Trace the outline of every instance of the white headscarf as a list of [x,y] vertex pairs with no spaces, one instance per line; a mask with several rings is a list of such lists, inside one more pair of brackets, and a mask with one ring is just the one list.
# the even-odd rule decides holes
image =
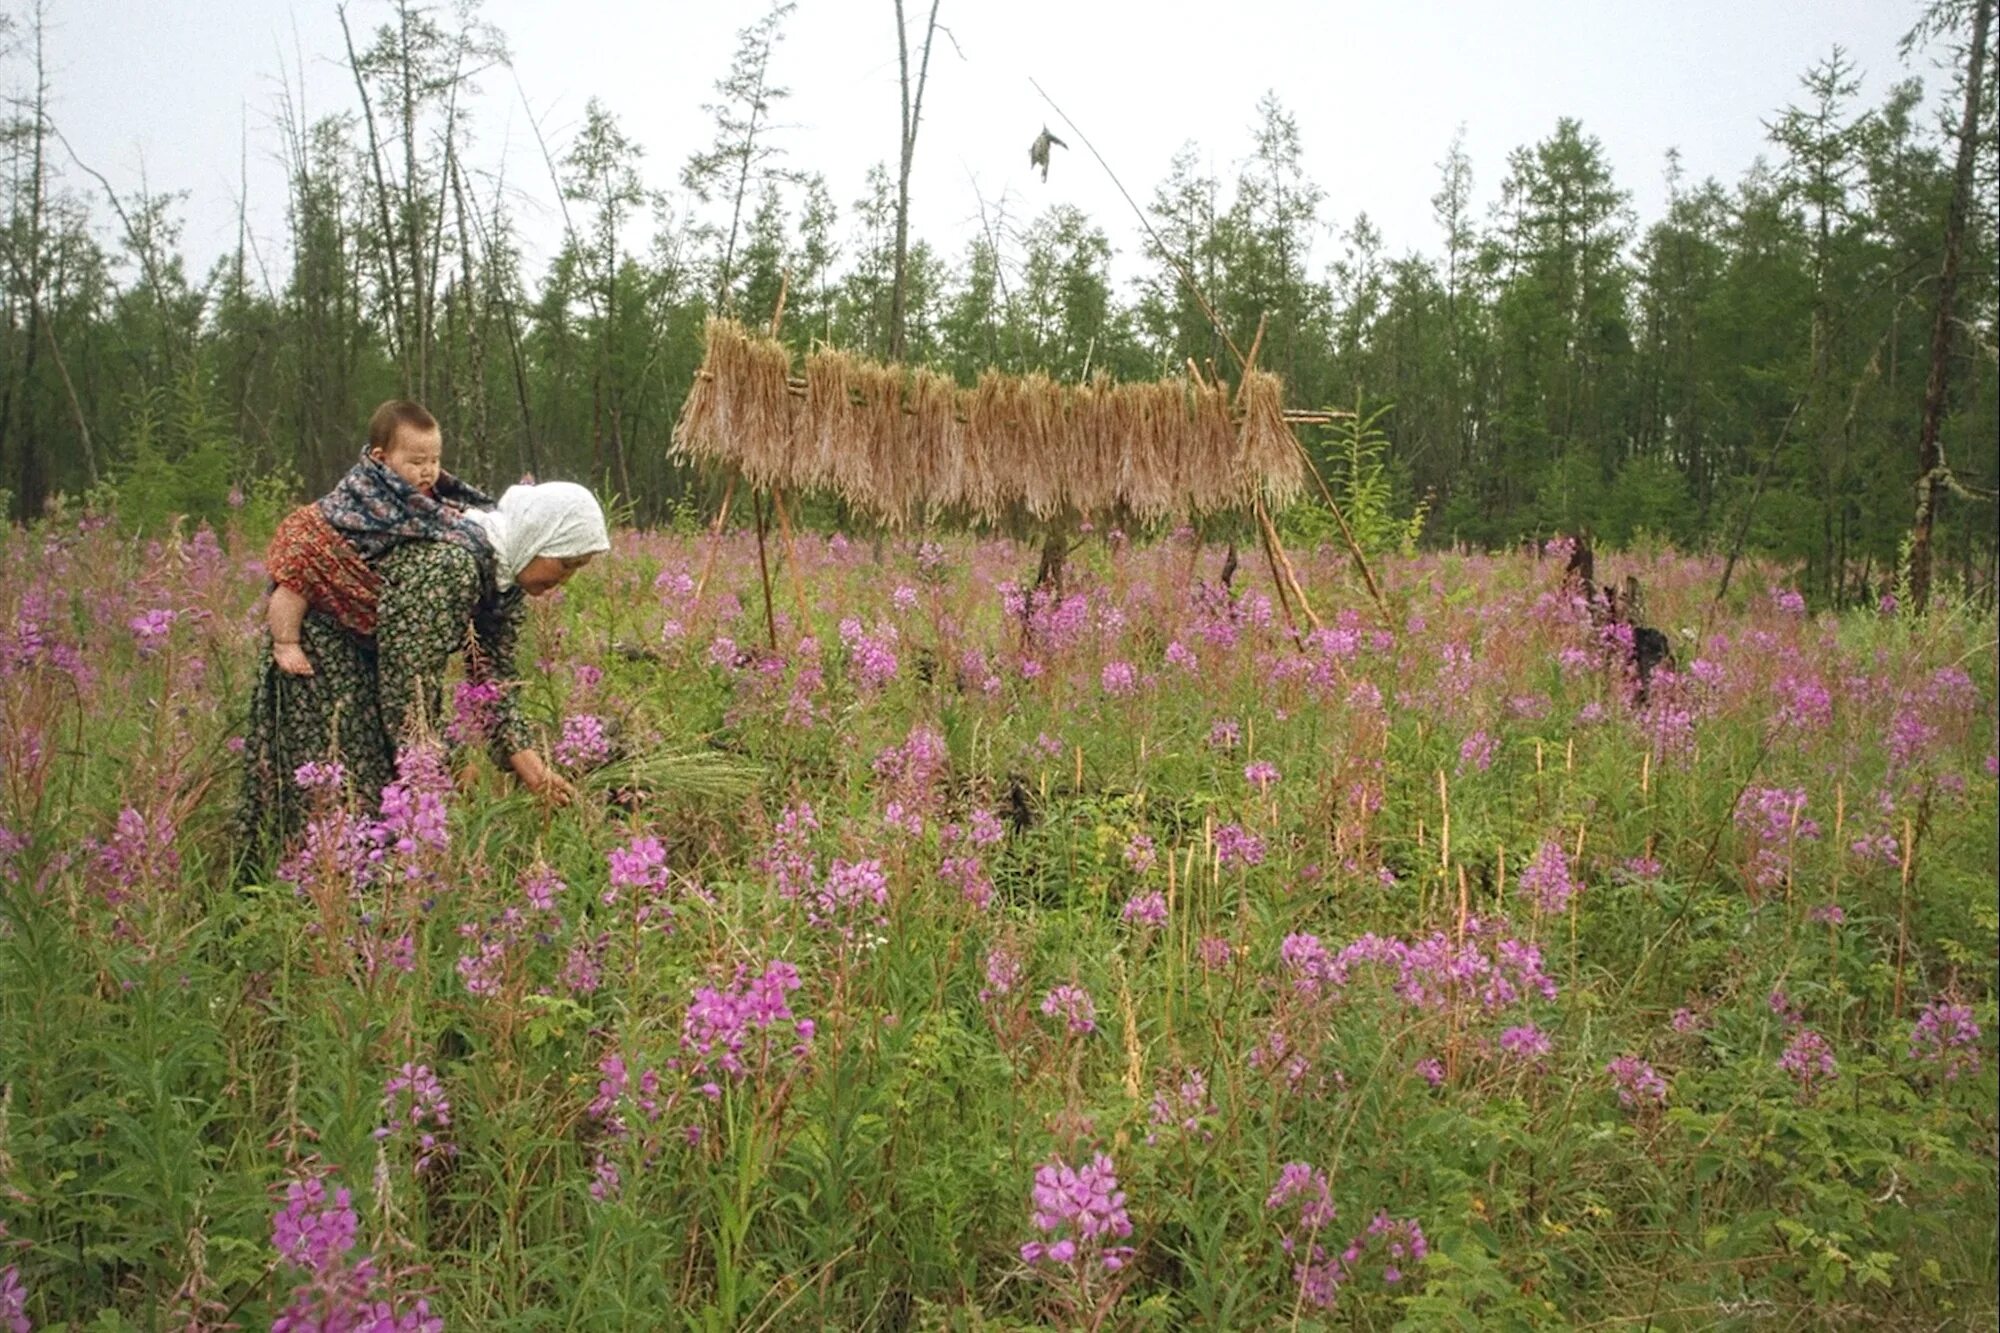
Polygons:
[[567,482],[514,485],[505,491],[494,510],[470,510],[466,517],[484,529],[496,552],[496,585],[503,591],[511,587],[520,571],[536,557],[572,558],[610,550],[608,531],[600,505],[586,487]]

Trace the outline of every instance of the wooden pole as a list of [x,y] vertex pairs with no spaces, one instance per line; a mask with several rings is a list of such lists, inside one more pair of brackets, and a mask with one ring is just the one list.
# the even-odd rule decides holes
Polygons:
[[1280,567],[1284,583],[1288,583],[1304,615],[1315,629],[1323,628],[1323,623],[1312,609],[1261,497],[1254,503],[1254,511],[1263,535],[1267,551],[1272,557],[1274,579],[1280,577]]
[[727,483],[722,501],[716,517],[711,526],[709,549],[700,575],[696,582],[691,606],[698,609],[707,582],[711,574],[740,474],[732,471]]
[[774,654],[777,650],[777,641],[771,584],[766,545],[767,516],[763,506],[761,492],[753,487],[752,494],[760,578],[762,588],[769,647]]
[[790,574],[794,598],[802,630],[806,625],[808,618],[807,609],[808,605],[800,572],[791,528],[780,488],[773,488],[771,498],[778,525],[786,563]]
[[1259,534],[1276,591],[1297,648],[1303,652],[1304,645],[1297,618],[1292,609],[1284,578],[1280,570],[1272,533],[1265,519],[1261,498],[1256,502],[1256,512],[1260,521]]

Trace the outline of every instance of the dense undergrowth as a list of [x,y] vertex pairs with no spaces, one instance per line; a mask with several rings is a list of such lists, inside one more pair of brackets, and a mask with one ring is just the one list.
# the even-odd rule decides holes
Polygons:
[[1213,587],[1220,551],[1103,542],[1077,554],[1066,599],[1021,604],[1034,553],[1002,543],[802,540],[777,572],[772,655],[750,541],[634,535],[536,612],[522,690],[561,759],[593,776],[578,807],[550,816],[488,771],[413,761],[379,822],[327,798],[307,853],[235,887],[226,830],[261,587],[248,542],[144,543],[75,525],[12,535],[0,617],[0,1328],[653,1328],[1990,1326],[1995,1306],[1995,686],[1990,614],[1814,616],[1762,576],[1718,608],[1710,562],[1667,555],[1601,563],[1639,576],[1677,662],[1640,703],[1549,560],[1428,555],[1385,564],[1386,626],[1330,550],[1298,561],[1328,626],[1295,643],[1261,581]]

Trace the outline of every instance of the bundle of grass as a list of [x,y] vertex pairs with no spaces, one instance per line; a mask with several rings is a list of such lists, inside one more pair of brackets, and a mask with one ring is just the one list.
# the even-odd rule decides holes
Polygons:
[[711,317],[706,326],[706,352],[674,432],[673,449],[688,459],[733,464],[755,483],[767,486],[786,482],[792,450],[792,410],[788,395],[789,351],[777,340],[753,337],[736,321]]
[[908,432],[913,460],[912,485],[916,500],[942,509],[964,506],[966,434],[960,414],[960,392],[951,378],[921,367],[912,373],[907,389]]
[[601,792],[640,791],[651,797],[720,802],[740,799],[754,790],[765,774],[763,768],[748,760],[712,750],[677,752],[658,749],[629,753],[590,771],[582,780],[587,789]]
[[911,482],[905,451],[905,433],[902,410],[902,373],[899,367],[869,362],[856,362],[852,380],[860,400],[854,409],[853,421],[858,430],[846,443],[855,474],[854,484],[842,492],[856,508],[873,511],[882,520],[895,525],[903,519]]
[[1187,384],[1184,434],[1175,489],[1193,512],[1205,514],[1237,507],[1245,500],[1237,458],[1237,433],[1231,418],[1227,391],[1220,385],[1192,378]]
[[868,489],[871,475],[851,446],[860,429],[853,388],[856,359],[844,352],[822,346],[806,359],[805,413],[791,479],[796,488],[824,490],[847,496]]
[[1236,406],[1241,416],[1235,460],[1245,502],[1260,493],[1271,505],[1282,506],[1297,497],[1305,485],[1304,461],[1299,446],[1283,416],[1283,389],[1279,377],[1269,372],[1253,370],[1247,372],[1237,391]]
[[1156,522],[1181,510],[1187,502],[1179,484],[1185,443],[1186,402],[1182,387],[1176,380],[1121,385],[1115,427],[1121,441],[1118,486],[1128,505],[1143,521]]

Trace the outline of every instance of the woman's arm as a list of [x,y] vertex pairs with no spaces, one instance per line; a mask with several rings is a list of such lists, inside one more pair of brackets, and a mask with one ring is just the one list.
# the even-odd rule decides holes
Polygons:
[[542,758],[534,747],[532,733],[520,715],[515,684],[515,662],[519,637],[526,612],[526,601],[519,588],[482,600],[473,615],[474,642],[468,665],[468,674],[474,681],[489,681],[499,686],[490,745],[495,763],[511,769],[527,788],[555,804],[564,805],[574,794],[574,788]]

